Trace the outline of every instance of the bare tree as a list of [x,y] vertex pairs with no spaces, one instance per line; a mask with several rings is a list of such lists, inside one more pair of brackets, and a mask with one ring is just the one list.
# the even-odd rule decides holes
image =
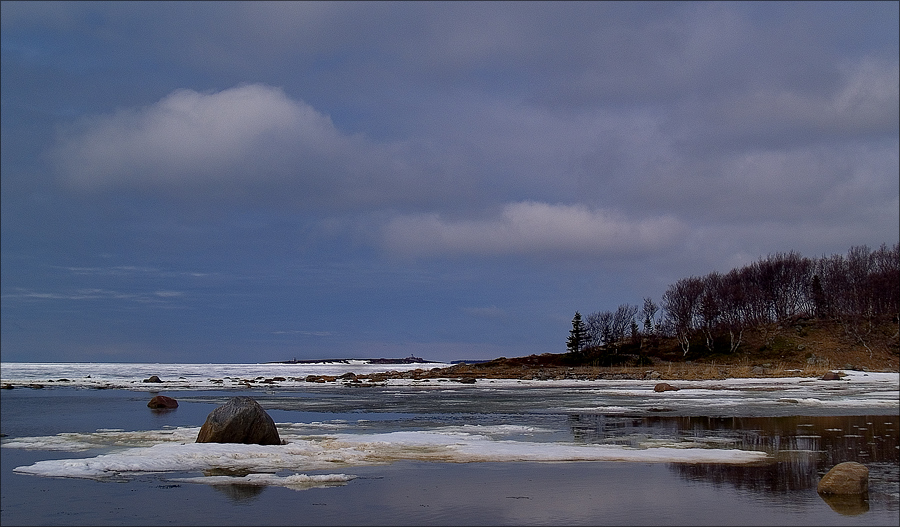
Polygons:
[[717,284],[717,295],[720,300],[721,312],[721,323],[729,334],[729,353],[735,353],[742,342],[744,328],[746,323],[746,286],[739,271],[732,270],[721,278]]
[[690,341],[695,329],[695,320],[700,296],[703,292],[703,281],[699,278],[691,277],[681,279],[667,289],[663,297],[663,303],[667,318],[685,356],[690,351]]
[[609,310],[602,312],[597,312],[589,314],[586,321],[589,345],[598,347],[603,346],[609,343],[611,339],[611,330],[613,315]]
[[657,328],[658,324],[654,317],[658,311],[658,307],[650,297],[644,297],[643,302],[642,314],[643,320],[643,331],[644,337],[649,339],[651,346],[655,345],[658,333]]
[[620,304],[613,316],[611,336],[612,343],[615,352],[618,352],[619,345],[624,339],[638,310],[637,305],[624,304]]
[[706,276],[703,280],[703,291],[699,299],[699,306],[698,311],[700,327],[704,335],[707,348],[710,352],[714,351],[714,339],[721,314],[721,300],[718,295],[722,276],[715,272]]

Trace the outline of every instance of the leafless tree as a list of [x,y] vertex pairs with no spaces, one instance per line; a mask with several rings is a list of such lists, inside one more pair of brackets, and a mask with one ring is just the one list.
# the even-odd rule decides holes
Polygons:
[[702,279],[695,277],[681,279],[667,289],[663,296],[663,303],[667,318],[675,335],[681,346],[684,356],[690,351],[690,340],[694,333],[696,313],[699,305],[699,299],[704,289]]

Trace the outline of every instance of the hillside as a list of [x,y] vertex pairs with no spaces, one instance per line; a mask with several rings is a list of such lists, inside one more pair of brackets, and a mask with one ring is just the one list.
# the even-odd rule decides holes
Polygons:
[[850,331],[838,322],[801,318],[797,318],[786,324],[755,328],[744,333],[741,345],[735,353],[728,353],[728,343],[717,339],[712,353],[701,338],[693,341],[686,356],[674,338],[664,338],[655,343],[626,343],[621,345],[617,353],[603,349],[588,351],[582,356],[571,354],[549,354],[508,359],[503,358],[473,367],[525,367],[529,369],[547,367],[589,368],[609,371],[634,372],[651,370],[673,372],[673,378],[737,376],[770,376],[789,371],[800,371],[804,375],[816,376],[827,371],[845,369],[887,372],[900,372],[900,333],[896,322],[888,321],[872,327],[861,340],[853,337]]
[[510,358],[504,357],[476,364],[457,364],[451,367],[403,372],[392,372],[362,376],[374,381],[395,378],[423,379],[454,378],[461,382],[473,382],[477,379],[622,379],[699,380],[754,377],[781,377],[786,376],[819,377],[830,371],[853,370],[880,372],[900,372],[900,335],[896,321],[885,322],[870,330],[863,343],[849,335],[840,323],[798,318],[787,324],[757,328],[745,332],[742,345],[735,353],[727,353],[727,343],[716,343],[715,352],[710,352],[703,341],[693,342],[686,356],[675,338],[662,339],[652,344],[626,343],[614,354],[610,350],[596,349],[580,356],[569,353],[534,355]]

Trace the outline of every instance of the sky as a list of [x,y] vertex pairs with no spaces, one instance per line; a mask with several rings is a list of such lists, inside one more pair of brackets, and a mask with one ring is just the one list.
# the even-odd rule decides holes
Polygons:
[[119,362],[252,363],[296,359],[406,357],[445,361],[563,353],[572,318],[660,297],[678,279],[737,268],[780,251],[812,257],[845,253],[853,246],[895,245],[900,237],[899,2],[496,2],[24,2],[0,1],[2,231],[0,356],[4,362]]

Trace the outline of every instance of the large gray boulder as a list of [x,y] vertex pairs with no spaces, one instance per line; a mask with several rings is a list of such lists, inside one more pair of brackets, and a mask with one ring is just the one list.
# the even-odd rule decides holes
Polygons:
[[209,414],[196,439],[196,443],[235,443],[269,445],[282,445],[277,429],[273,420],[252,397],[240,396],[233,398],[225,404],[215,409]]
[[869,473],[868,469],[865,465],[855,462],[844,462],[836,465],[823,476],[817,487],[817,493],[822,494],[855,495],[864,494],[868,492],[868,477]]

